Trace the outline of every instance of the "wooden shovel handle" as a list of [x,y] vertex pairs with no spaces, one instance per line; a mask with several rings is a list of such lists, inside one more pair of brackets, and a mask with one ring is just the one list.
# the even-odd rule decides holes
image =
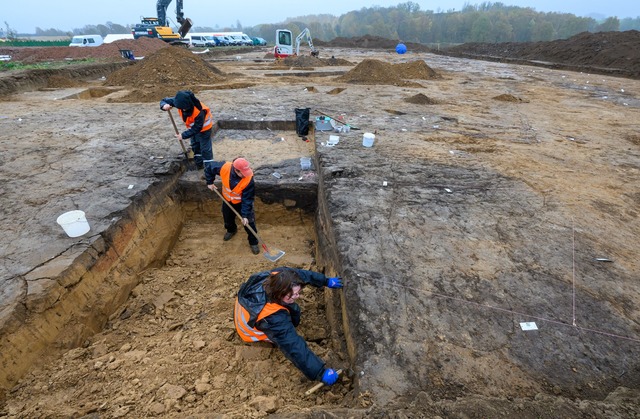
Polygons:
[[[305,395],[310,395],[312,394],[325,385],[323,382],[320,382],[305,392]],[[339,375],[341,374],[343,370],[341,369],[339,369],[335,372]]]
[[[223,202],[229,206],[229,207],[235,214],[237,216],[242,220],[243,217],[241,215],[222,195],[217,189],[213,189],[213,190],[220,198]],[[260,238],[255,230],[248,224],[246,226],[251,232],[266,249],[266,246],[262,240]]]
[[[170,119],[174,128],[176,134],[179,134],[179,130],[178,129],[173,116],[171,112],[171,109],[170,109],[166,112],[168,112]],[[183,151],[185,154],[186,155],[187,154],[187,150],[181,138],[179,141]]]

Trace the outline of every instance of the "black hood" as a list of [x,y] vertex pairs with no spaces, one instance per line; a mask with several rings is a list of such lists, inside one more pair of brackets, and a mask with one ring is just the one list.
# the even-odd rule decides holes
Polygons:
[[195,97],[192,92],[188,91],[178,91],[174,98],[174,107],[184,110],[191,110],[194,106],[194,101]]

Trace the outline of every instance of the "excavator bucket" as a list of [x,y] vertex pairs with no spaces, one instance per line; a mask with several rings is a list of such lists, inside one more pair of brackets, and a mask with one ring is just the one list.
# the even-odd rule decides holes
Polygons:
[[190,18],[186,18],[182,23],[179,29],[178,28],[178,32],[183,39],[186,35],[187,35],[191,28],[192,28],[193,24],[192,20]]

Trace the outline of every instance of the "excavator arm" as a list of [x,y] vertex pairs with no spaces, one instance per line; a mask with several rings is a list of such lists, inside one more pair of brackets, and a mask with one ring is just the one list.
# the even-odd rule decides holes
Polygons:
[[308,28],[305,28],[296,38],[296,47],[295,54],[299,56],[300,42],[301,44],[302,39],[306,38],[307,41],[311,51],[311,56],[317,57],[319,55],[319,51],[317,51],[313,45],[312,37]]
[[[181,25],[178,32],[183,39],[187,34],[191,28],[193,23],[189,18],[184,18],[183,5],[183,0],[176,0],[176,18],[177,22]],[[157,0],[157,5],[156,3],[158,22],[159,26],[168,26],[167,24],[166,11],[168,7],[172,0]]]
[[[156,3],[158,21],[160,26],[167,26],[166,17],[166,12],[168,7],[172,0],[157,0],[157,5]],[[183,10],[183,0],[176,0],[176,16],[178,23],[182,24],[185,20]]]

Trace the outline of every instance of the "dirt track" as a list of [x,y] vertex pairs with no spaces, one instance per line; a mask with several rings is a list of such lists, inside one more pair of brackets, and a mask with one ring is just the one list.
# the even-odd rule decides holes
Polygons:
[[[326,326],[324,311],[337,303],[331,296],[311,292],[302,304],[307,316],[301,331],[331,365],[352,366],[358,374],[311,398],[298,396],[311,385],[276,351],[248,348],[233,340],[229,315],[234,291],[250,273],[270,266],[250,254],[242,236],[223,246],[218,210],[196,175],[188,172],[182,180],[186,224],[166,262],[140,273],[130,300],[113,312],[105,330],[78,343],[82,346],[26,375],[7,395],[4,413],[15,417],[80,416],[206,416],[216,412],[235,417],[259,417],[271,412],[298,417],[329,412],[339,416],[366,417],[379,414],[418,416],[634,417],[640,405],[640,343],[638,267],[640,140],[636,118],[640,84],[634,80],[417,54],[403,56],[374,50],[331,49],[322,53],[358,63],[368,58],[396,64],[422,59],[441,76],[437,79],[412,78],[398,83],[387,73],[373,85],[346,83],[320,72],[355,70],[353,66],[306,68],[307,78],[288,75],[299,71],[256,61],[265,51],[233,60],[211,62],[228,77],[212,88],[200,87],[197,95],[211,105],[219,121],[293,120],[293,108],[306,106],[344,117],[359,129],[341,135],[337,147],[325,147],[329,133],[316,133],[315,142],[304,143],[289,131],[220,129],[213,147],[217,160],[243,155],[253,162],[266,197],[279,188],[319,189],[316,217],[301,210],[275,209],[261,202],[257,221],[267,240],[287,249],[287,264],[341,274],[348,282],[340,299],[345,320]],[[60,252],[78,255],[78,242],[65,237],[52,221],[60,211],[76,204],[92,214],[92,234],[102,233],[147,189],[170,176],[181,156],[154,96],[143,103],[132,101],[131,87],[99,98],[57,100],[84,88],[20,93],[0,102],[4,226],[21,240],[4,240],[3,282],[20,284],[32,269]],[[297,158],[314,153],[313,172],[300,173]],[[377,131],[374,148],[362,148],[362,132]],[[524,333],[519,324],[535,320],[540,330]],[[175,86],[152,90],[152,95],[172,95]],[[53,348],[74,342],[70,335]],[[279,181],[271,175],[274,170],[286,175]],[[51,299],[37,306],[56,308]],[[34,114],[31,103],[45,104]],[[102,86],[96,79],[84,86]]]

